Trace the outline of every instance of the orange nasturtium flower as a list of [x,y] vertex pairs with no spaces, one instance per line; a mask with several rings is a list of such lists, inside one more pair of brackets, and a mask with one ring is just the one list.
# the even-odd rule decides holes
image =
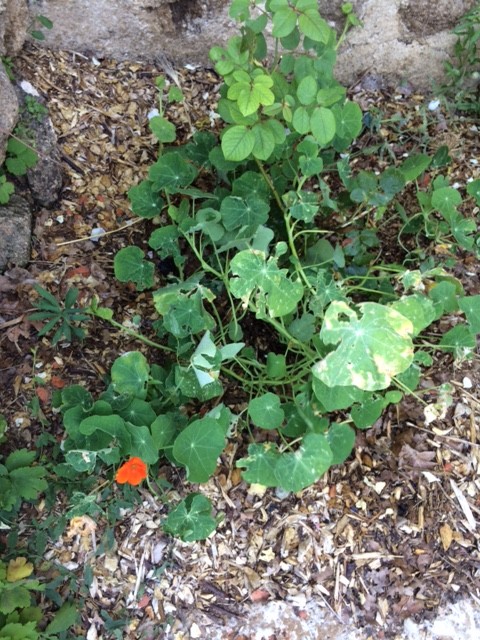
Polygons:
[[139,485],[147,476],[147,465],[139,457],[132,457],[127,462],[120,466],[116,473],[115,480],[120,484],[127,483],[131,485]]

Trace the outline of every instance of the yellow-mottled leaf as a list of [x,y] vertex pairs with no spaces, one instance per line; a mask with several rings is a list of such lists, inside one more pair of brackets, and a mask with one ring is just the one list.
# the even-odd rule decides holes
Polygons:
[[33,564],[27,561],[27,559],[23,557],[17,557],[9,562],[7,569],[7,573],[6,578],[8,582],[15,582],[23,579],[29,577],[32,573],[34,569]]

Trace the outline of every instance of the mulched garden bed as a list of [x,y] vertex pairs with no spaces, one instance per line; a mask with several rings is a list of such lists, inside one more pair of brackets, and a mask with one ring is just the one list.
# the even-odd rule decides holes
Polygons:
[[[341,467],[331,469],[321,481],[294,496],[245,484],[233,463],[246,447],[242,434],[228,444],[215,477],[201,489],[225,517],[214,535],[202,543],[185,544],[166,536],[159,526],[166,512],[165,505],[144,490],[140,506],[126,513],[111,532],[103,518],[77,518],[47,549],[45,558],[83,576],[88,565],[90,581],[76,634],[94,637],[154,638],[210,637],[208,628],[238,617],[237,631],[251,603],[284,599],[294,604],[300,618],[310,600],[320,601],[343,621],[371,627],[374,637],[390,637],[405,617],[425,617],[462,595],[480,596],[479,359],[458,363],[440,355],[422,383],[434,399],[437,385],[450,381],[454,386],[454,401],[443,420],[426,425],[421,404],[411,397],[385,415],[372,429],[358,434],[355,452]],[[195,128],[216,129],[214,110],[219,81],[213,72],[201,68],[163,69],[141,63],[91,59],[74,52],[55,52],[29,46],[16,62],[17,74],[32,83],[46,100],[61,147],[66,186],[55,209],[36,211],[32,262],[27,269],[12,269],[0,278],[0,330],[2,407],[17,445],[29,446],[44,429],[61,439],[61,420],[50,410],[51,393],[67,384],[79,383],[97,391],[103,389],[103,377],[119,353],[141,348],[152,362],[164,356],[97,322],[91,325],[84,344],[52,346],[26,318],[35,297],[31,286],[36,281],[62,299],[71,285],[80,288],[80,302],[87,302],[93,294],[114,311],[116,319],[127,324],[140,313],[146,332],[153,317],[149,293],[138,293],[114,280],[112,259],[118,249],[131,244],[146,245],[145,220],[131,219],[126,191],[145,177],[157,147],[148,129],[148,112],[156,107],[157,93],[153,78],[166,71],[170,82],[180,83],[187,102],[166,110],[185,140]],[[421,138],[431,152],[446,143],[453,161],[447,170],[452,183],[479,177],[478,124],[427,111],[428,98],[405,91],[396,93],[368,92],[358,85],[351,92],[363,109],[374,108],[392,121],[359,142],[361,146],[379,145],[388,162],[418,145],[424,113],[430,118]],[[469,293],[479,293],[479,262],[445,247],[446,257],[455,261],[455,273]],[[162,470],[174,487],[168,499],[182,496],[190,488],[178,470]],[[102,610],[111,617],[129,619],[122,636],[108,635]],[[229,388],[229,404],[244,401]],[[95,241],[91,237],[95,227],[108,232]],[[48,516],[41,504],[35,511],[36,519]],[[395,236],[386,250],[399,254]],[[24,536],[28,531],[28,509],[23,517]],[[379,153],[370,155],[369,163],[381,162]],[[42,413],[30,410],[35,397]],[[41,376],[45,385],[35,385],[34,376]],[[166,279],[159,270],[156,277],[159,285]],[[58,514],[64,508],[59,495]],[[241,638],[232,631],[227,638]]]

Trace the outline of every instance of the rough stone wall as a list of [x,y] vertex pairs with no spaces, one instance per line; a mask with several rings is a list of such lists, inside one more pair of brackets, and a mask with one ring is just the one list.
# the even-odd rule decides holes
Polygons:
[[20,51],[23,46],[26,36],[29,19],[29,14],[27,0],[0,0],[0,55],[13,56]]
[[[208,51],[211,46],[227,40],[233,29],[233,23],[228,17],[229,0],[30,0],[31,10],[48,16],[54,23],[53,30],[45,34],[47,46],[70,49],[80,52],[123,59],[129,58],[154,60],[164,54],[180,63],[208,63]],[[348,84],[367,74],[384,78],[392,85],[406,80],[418,88],[429,89],[433,81],[442,79],[443,61],[449,56],[455,38],[449,33],[460,17],[479,0],[353,0],[356,13],[364,23],[364,27],[353,29],[338,55],[338,74],[340,79]],[[344,0],[318,0],[323,15],[333,25],[340,29],[342,22],[341,5]]]

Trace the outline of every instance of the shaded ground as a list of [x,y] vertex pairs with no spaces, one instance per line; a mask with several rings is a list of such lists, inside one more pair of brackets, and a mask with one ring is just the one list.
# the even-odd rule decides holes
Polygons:
[[[453,382],[454,402],[442,420],[426,425],[421,403],[410,397],[367,432],[359,433],[354,455],[343,465],[330,470],[321,481],[295,496],[245,485],[232,463],[246,446],[241,436],[229,443],[215,477],[201,489],[225,516],[216,533],[203,543],[187,544],[172,540],[158,528],[166,511],[164,505],[145,491],[138,509],[126,512],[112,534],[102,518],[73,523],[47,548],[46,557],[81,575],[92,568],[78,635],[133,638],[211,638],[227,619],[239,622],[225,629],[224,639],[251,640],[264,636],[244,635],[242,624],[251,606],[285,599],[299,620],[308,620],[311,602],[320,603],[340,621],[353,623],[375,638],[391,637],[405,618],[425,619],[462,595],[480,596],[480,558],[478,518],[480,511],[478,400],[479,360],[458,363],[441,356],[423,382],[426,402],[435,401],[439,383]],[[97,322],[82,345],[63,345],[54,350],[47,339],[39,339],[26,315],[35,297],[31,287],[36,281],[62,298],[70,285],[81,288],[80,301],[87,302],[94,292],[127,326],[137,314],[144,314],[141,329],[147,333],[153,317],[148,293],[138,294],[113,279],[113,256],[121,246],[146,243],[145,221],[130,222],[126,190],[143,178],[155,156],[155,146],[147,128],[147,113],[156,106],[155,76],[163,70],[134,63],[89,60],[73,52],[26,51],[16,63],[20,72],[45,96],[62,148],[66,181],[62,199],[53,210],[37,211],[32,261],[28,270],[14,269],[0,277],[0,345],[2,352],[0,384],[4,392],[4,411],[19,443],[26,446],[41,433],[43,412],[50,425],[44,428],[60,441],[62,434],[61,420],[49,410],[51,394],[66,384],[81,383],[97,391],[103,388],[103,377],[116,357],[126,350],[142,348],[153,362],[163,357]],[[381,165],[422,144],[430,151],[446,143],[454,160],[448,174],[461,185],[478,175],[478,129],[472,121],[449,120],[425,109],[426,97],[413,95],[385,95],[354,88],[363,109],[374,108],[390,119],[361,144],[378,146],[370,162]],[[180,83],[187,97],[187,114],[179,107],[168,112],[185,137],[191,134],[191,125],[207,128],[216,125],[212,111],[218,79],[199,68],[168,73]],[[458,256],[447,244],[441,249],[469,293],[479,293],[479,265],[469,256]],[[100,611],[128,620],[127,631],[116,637]],[[175,488],[169,495],[169,501],[188,491],[179,472],[165,470]],[[399,255],[398,243],[387,218],[383,230],[389,253]],[[92,242],[92,229],[100,227],[110,234]],[[439,333],[455,322],[454,316],[435,329]],[[275,635],[294,640],[292,628]],[[43,387],[34,383],[34,374],[44,381]],[[434,250],[425,243],[425,254]]]

